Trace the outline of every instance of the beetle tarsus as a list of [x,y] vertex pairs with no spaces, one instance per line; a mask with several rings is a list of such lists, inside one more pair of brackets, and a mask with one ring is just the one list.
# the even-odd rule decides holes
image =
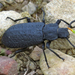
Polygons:
[[64,62],[65,59],[61,57],[61,58]]
[[43,41],[42,49],[43,47],[43,52],[45,59],[46,63],[48,68],[50,68],[49,64],[48,63],[46,55],[44,49],[45,51],[45,43]]
[[10,55],[10,58],[14,57],[16,54],[15,52],[11,57]]

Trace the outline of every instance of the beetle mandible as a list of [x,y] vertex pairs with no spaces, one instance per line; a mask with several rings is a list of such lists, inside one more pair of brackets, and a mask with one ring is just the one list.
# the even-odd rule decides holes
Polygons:
[[[61,59],[64,60],[64,58],[63,58],[56,53],[51,49],[50,50],[50,45],[51,41],[55,40],[59,38],[64,38],[62,39],[66,38],[73,47],[75,47],[68,39],[69,38],[69,34],[68,29],[69,28],[74,28],[70,25],[74,22],[75,22],[75,21],[73,21],[69,24],[69,23],[61,19],[59,19],[55,22],[57,23],[51,23],[46,25],[45,22],[45,18],[44,20],[45,13],[43,9],[42,8],[43,14],[43,18],[42,22],[32,22],[31,23],[30,18],[26,17],[19,19],[15,20],[9,17],[6,18],[9,19],[10,19],[15,22],[23,19],[27,19],[28,23],[24,23],[18,24],[12,26],[6,30],[2,37],[2,43],[6,46],[12,48],[26,48],[33,45],[37,45],[41,43],[43,43],[43,44],[42,46],[45,59],[46,63],[48,67],[49,69],[49,67],[46,56],[44,51],[45,49],[45,45],[44,40],[48,40],[50,41],[46,43],[46,47],[51,51],[57,56]],[[68,27],[68,28],[65,28],[59,28],[59,25],[61,21],[62,21],[68,25]],[[14,54],[14,55],[10,57],[12,57],[16,55],[18,53],[24,51],[22,50],[17,50]]]

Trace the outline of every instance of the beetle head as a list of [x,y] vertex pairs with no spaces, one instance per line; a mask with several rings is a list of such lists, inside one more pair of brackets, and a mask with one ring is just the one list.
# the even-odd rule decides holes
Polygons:
[[69,33],[67,28],[59,28],[57,32],[58,32],[58,38],[65,38],[69,37]]

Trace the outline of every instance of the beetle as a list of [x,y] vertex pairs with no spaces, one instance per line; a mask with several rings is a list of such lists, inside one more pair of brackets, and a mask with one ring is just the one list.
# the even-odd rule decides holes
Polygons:
[[[44,49],[45,51],[45,45],[44,40],[50,40],[46,43],[46,47],[51,51],[57,56],[64,61],[64,60],[65,59],[60,56],[55,52],[51,49],[50,50],[50,45],[51,41],[55,40],[59,38],[63,38],[62,39],[66,38],[73,47],[75,47],[69,40],[68,37],[69,39],[69,35],[68,28],[59,28],[59,25],[61,22],[62,21],[67,24],[69,28],[74,28],[70,25],[75,21],[72,21],[69,25],[69,23],[61,19],[58,19],[56,22],[56,23],[45,24],[45,18],[44,20],[45,13],[43,9],[42,8],[43,14],[43,18],[42,22],[32,22],[31,23],[30,18],[26,17],[19,19],[17,19],[15,20],[9,17],[6,18],[9,19],[10,19],[15,22],[23,19],[27,19],[28,23],[24,23],[18,24],[12,26],[6,30],[2,37],[2,43],[6,46],[12,48],[26,48],[30,46],[37,45],[41,43],[43,44],[42,46],[45,59],[46,63],[48,67],[49,69],[49,67],[45,53]],[[12,57],[16,55],[18,53],[24,51],[20,49],[16,51],[13,56],[10,57]]]

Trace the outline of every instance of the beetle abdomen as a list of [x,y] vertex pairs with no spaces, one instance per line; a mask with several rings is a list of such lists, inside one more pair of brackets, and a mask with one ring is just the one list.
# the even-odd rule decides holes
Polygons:
[[10,27],[4,34],[2,38],[2,42],[5,46],[13,48],[24,48],[34,45],[41,43],[43,40],[43,36],[42,29],[44,25],[44,23],[40,22],[37,22],[33,23],[24,23],[15,25]]

